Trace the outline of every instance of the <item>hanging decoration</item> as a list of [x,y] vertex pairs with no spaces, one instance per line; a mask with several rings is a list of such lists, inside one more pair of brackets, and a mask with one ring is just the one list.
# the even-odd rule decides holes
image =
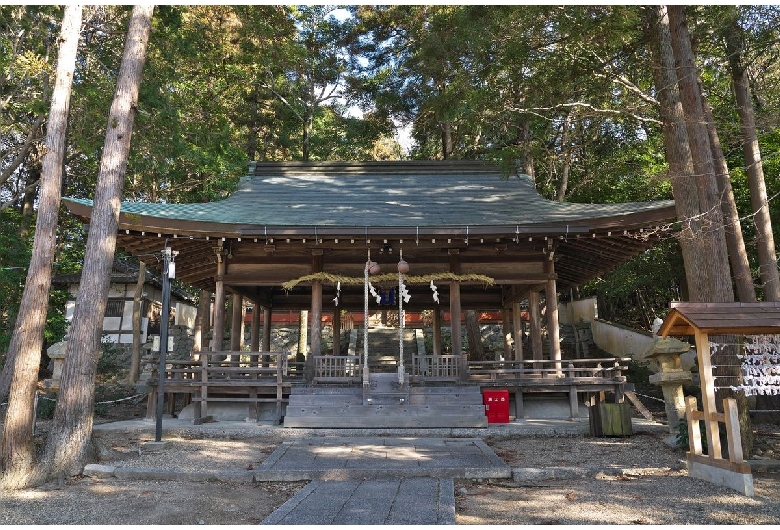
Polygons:
[[[405,284],[427,284],[433,281],[479,282],[488,285],[494,285],[494,279],[487,276],[475,274],[467,274],[459,275],[448,272],[417,276],[404,275]],[[291,290],[299,284],[314,281],[318,281],[335,285],[339,282],[344,285],[359,285],[364,282],[364,278],[338,275],[322,272],[309,274],[281,284],[282,288],[287,291]],[[396,279],[396,273],[387,273],[383,274],[373,275],[373,281],[378,284],[383,283],[394,283]],[[368,273],[368,263],[365,271]]]
[[337,285],[337,289],[336,296],[333,300],[336,307],[337,306],[339,305],[340,292],[341,286],[341,282],[338,282]]
[[373,296],[376,300],[377,304],[381,304],[382,298],[382,297],[381,293],[377,292],[375,288],[371,283],[369,280],[368,285],[369,291],[372,297]]
[[435,286],[434,281],[435,280],[431,280],[430,283],[430,287],[433,293],[433,300],[438,304],[440,303],[439,299],[439,295],[437,286]]
[[405,378],[404,357],[403,350],[405,317],[403,309],[403,303],[408,303],[411,297],[404,283],[403,274],[409,271],[409,266],[407,262],[403,260],[402,251],[400,249],[399,254],[400,260],[397,267],[398,271],[398,300],[399,322],[399,353],[398,376],[398,384],[403,386]]
[[[742,391],[746,396],[767,395],[780,395],[780,335],[757,335],[746,337],[750,340],[744,344],[745,355],[736,355],[741,361],[742,383],[728,387],[734,391]],[[711,343],[711,349],[722,348],[726,345]]]
[[363,337],[364,353],[363,363],[362,378],[364,388],[369,387],[370,383],[368,365],[368,299],[370,282],[369,281],[369,273],[372,263],[370,257],[370,249],[368,249],[368,255],[364,270],[364,323],[363,327],[364,333]]

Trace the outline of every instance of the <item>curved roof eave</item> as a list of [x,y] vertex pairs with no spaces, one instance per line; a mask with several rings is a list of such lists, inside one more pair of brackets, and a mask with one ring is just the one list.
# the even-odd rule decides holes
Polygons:
[[[599,228],[622,227],[628,228],[667,222],[675,218],[674,201],[604,204],[563,203],[546,199],[538,194],[530,177],[521,174],[504,179],[498,171],[483,164],[465,163],[441,165],[435,163],[351,165],[349,173],[332,164],[270,164],[266,174],[257,177],[259,163],[253,166],[254,175],[242,178],[236,191],[224,200],[207,203],[173,204],[123,202],[120,217],[120,228],[127,230],[171,232],[220,235],[224,237],[332,234],[364,234],[512,233],[575,233]],[[72,212],[86,220],[91,216],[92,201],[68,198],[64,199]],[[393,172],[407,166],[412,170]]]

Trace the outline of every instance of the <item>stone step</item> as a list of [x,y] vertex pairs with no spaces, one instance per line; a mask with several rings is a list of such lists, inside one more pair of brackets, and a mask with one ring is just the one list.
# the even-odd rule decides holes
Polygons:
[[323,407],[292,407],[288,405],[284,421],[284,427],[313,428],[427,428],[487,427],[487,418],[484,413],[484,406],[416,406],[394,405]]

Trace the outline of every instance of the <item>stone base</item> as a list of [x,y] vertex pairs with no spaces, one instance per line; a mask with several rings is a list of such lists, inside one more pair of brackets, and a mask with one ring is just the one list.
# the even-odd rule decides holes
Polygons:
[[753,479],[750,467],[747,463],[739,464],[735,464],[728,461],[711,459],[705,456],[688,454],[687,465],[689,476],[727,487],[737,491],[749,497],[754,497],[754,492]]
[[[214,402],[208,403],[207,410],[208,416],[212,416],[213,421],[237,421],[256,422],[254,416],[250,414],[250,408],[248,404],[244,403]],[[271,422],[275,421],[276,415],[276,403],[259,403],[258,406],[260,415],[259,422]],[[195,414],[195,407],[200,407],[200,402],[187,405],[178,415],[179,419],[194,420]]]
[[142,450],[146,450],[151,451],[165,449],[171,446],[173,442],[164,440],[159,442],[155,441],[151,442],[147,442],[142,445]]

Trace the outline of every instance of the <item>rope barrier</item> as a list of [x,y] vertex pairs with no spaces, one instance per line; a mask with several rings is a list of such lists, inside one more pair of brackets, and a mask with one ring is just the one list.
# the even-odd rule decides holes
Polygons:
[[[119,400],[113,400],[96,402],[95,405],[111,404],[131,400],[137,398],[148,396],[148,392],[127,397],[118,399]],[[41,395],[39,395],[37,399],[42,399],[50,401],[56,401],[56,399]],[[0,406],[4,406],[8,405],[8,402],[0,403]]]

